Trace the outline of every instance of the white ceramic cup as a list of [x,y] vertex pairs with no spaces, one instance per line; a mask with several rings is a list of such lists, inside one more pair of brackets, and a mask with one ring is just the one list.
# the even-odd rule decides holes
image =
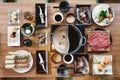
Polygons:
[[63,57],[63,61],[67,64],[71,64],[73,62],[74,58],[72,54],[65,54]]
[[62,13],[58,12],[57,12],[55,13],[54,13],[53,17],[53,21],[57,23],[59,23],[63,21],[63,17],[64,18]]

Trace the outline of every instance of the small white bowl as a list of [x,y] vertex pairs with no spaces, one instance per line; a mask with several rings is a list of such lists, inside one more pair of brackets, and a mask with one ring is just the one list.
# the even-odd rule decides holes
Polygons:
[[[63,17],[64,18],[62,13],[58,12],[56,12],[53,16],[53,20],[54,22],[59,23],[63,21]],[[59,15],[61,16],[61,20],[57,21],[56,22],[55,18],[58,14]]]
[[[63,61],[67,64],[71,64],[73,62],[74,58],[72,54],[65,54],[63,57]],[[68,60],[68,61],[67,62],[67,60]]]
[[67,14],[66,18],[66,22],[71,24],[75,22],[75,17],[73,13],[68,13],[70,14]]

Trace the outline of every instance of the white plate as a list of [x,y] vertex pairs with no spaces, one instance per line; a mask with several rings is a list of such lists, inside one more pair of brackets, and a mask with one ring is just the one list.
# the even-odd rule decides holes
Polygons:
[[[104,55],[94,55],[93,58],[93,66],[92,64],[93,71],[93,75],[112,75],[113,74],[112,69],[112,55],[108,54]],[[103,59],[105,55],[106,56],[109,57],[110,61],[110,64],[104,65]],[[99,71],[97,68],[98,63],[99,64],[102,64],[104,67],[103,71]],[[106,69],[107,71],[108,72],[105,71]]]
[[[11,9],[13,10],[8,10],[8,24],[19,24],[20,22],[20,18],[19,15],[20,17],[19,13],[20,13],[19,9]],[[15,11],[17,16],[16,15],[17,19],[15,22],[11,22],[11,16],[13,11]]]
[[100,26],[107,26],[111,24],[111,22],[113,22],[115,14],[114,15],[114,10],[112,8],[113,13],[112,11],[113,14],[113,17],[109,20],[108,21],[106,17],[102,22],[98,22],[98,17],[101,10],[104,10],[105,11],[106,9],[107,11],[110,6],[107,4],[97,4],[99,5],[95,6],[92,12],[92,18],[95,23]]
[[[20,26],[9,26],[8,29],[8,46],[20,46]],[[14,39],[10,37],[10,35],[12,31],[14,28],[18,28],[17,32],[16,33],[16,38],[15,36],[14,41],[11,39]]]
[[32,55],[28,52],[24,50],[19,50],[15,52],[15,55],[19,55],[17,56],[21,55],[19,56],[24,55],[28,55],[29,54],[30,55],[29,66],[28,68],[14,68],[12,69],[18,73],[26,73],[27,72],[32,68],[33,64],[33,59]]
[[[8,10],[8,24],[19,24],[20,22],[20,14],[19,16],[20,12],[19,9],[11,9],[13,10]],[[15,11],[17,16],[16,15],[17,19],[15,22],[11,22],[11,16],[13,11]]]

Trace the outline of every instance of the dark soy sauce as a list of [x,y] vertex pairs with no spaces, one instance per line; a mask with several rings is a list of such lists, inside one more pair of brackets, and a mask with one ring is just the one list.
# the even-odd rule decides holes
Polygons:
[[70,55],[66,55],[65,58],[65,59],[67,62],[71,61],[71,56]]
[[59,22],[59,21],[63,20],[62,19],[61,15],[57,14],[55,17],[55,20]]
[[69,34],[69,39],[70,45],[69,52],[73,51],[78,47],[80,39],[79,34],[80,33],[76,31],[74,27],[75,26],[69,26],[69,30],[68,34],[69,32],[68,36]]

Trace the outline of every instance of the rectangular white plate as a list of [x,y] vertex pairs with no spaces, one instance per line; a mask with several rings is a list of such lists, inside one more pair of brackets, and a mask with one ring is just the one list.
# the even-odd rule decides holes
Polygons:
[[[9,26],[8,29],[8,46],[20,46],[20,26]],[[16,36],[15,38],[11,38],[10,35],[12,31],[15,27],[16,29],[17,27]],[[14,40],[13,41],[13,39],[14,39]]]
[[[93,70],[93,75],[112,75],[113,74],[112,67],[112,55],[108,54],[104,54],[106,55],[94,55],[93,58],[93,66],[92,64]],[[106,65],[105,66],[103,61],[105,59],[102,57],[106,56],[110,59],[110,63]],[[97,68],[98,63],[99,64],[102,64],[104,67],[103,71],[99,71]],[[106,72],[106,70],[107,70],[107,71]]]
[[[8,10],[8,24],[19,24],[20,22],[20,13],[19,9],[11,9],[13,10]],[[10,21],[12,20],[12,15],[13,17],[17,17],[17,20],[14,22]],[[15,15],[13,12],[16,12],[16,16]],[[14,14],[14,15],[13,16],[13,14]]]

